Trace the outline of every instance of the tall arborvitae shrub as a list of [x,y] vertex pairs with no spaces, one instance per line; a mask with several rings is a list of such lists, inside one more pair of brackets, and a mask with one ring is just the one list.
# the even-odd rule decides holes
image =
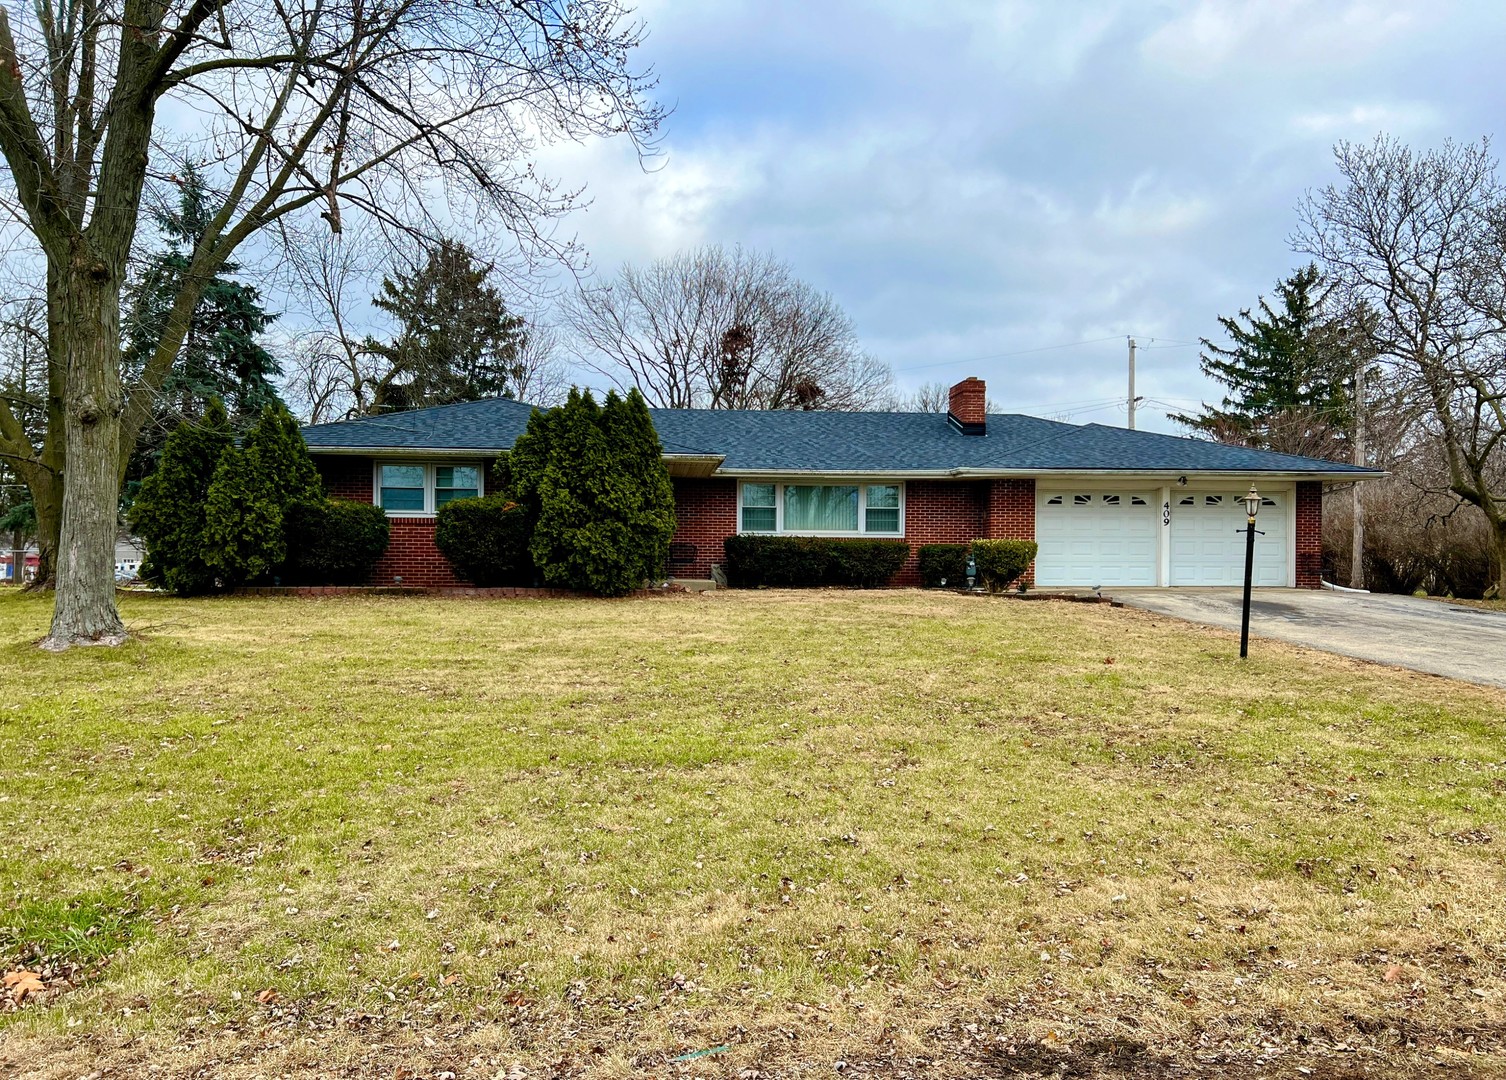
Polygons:
[[323,490],[296,421],[283,406],[268,406],[241,446],[224,451],[209,488],[205,510],[203,560],[225,588],[266,577],[283,563],[287,551],[283,524],[285,511],[296,502],[324,500]]
[[635,392],[625,399],[612,392],[602,408],[588,391],[572,390],[565,404],[547,413],[535,409],[525,433],[517,441],[507,460],[511,497],[526,508],[532,527],[530,553],[546,584],[611,596],[624,594],[660,573],[674,528],[673,495],[656,434],[642,398]]
[[604,510],[625,524],[629,541],[629,552],[635,564],[629,568],[639,581],[662,578],[676,524],[673,488],[663,458],[663,450],[646,403],[636,387],[624,397],[609,394],[601,416],[602,427],[615,462],[616,483],[607,488]]
[[133,531],[147,542],[147,556],[140,573],[143,579],[185,596],[205,592],[215,587],[216,573],[203,559],[207,496],[222,455],[234,445],[225,407],[217,400],[211,400],[202,421],[184,423],[167,439],[157,468],[144,479],[130,510],[129,522]]

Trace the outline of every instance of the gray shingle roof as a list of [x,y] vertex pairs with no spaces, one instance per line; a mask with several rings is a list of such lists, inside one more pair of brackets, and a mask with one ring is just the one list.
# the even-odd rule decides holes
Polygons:
[[[963,435],[940,413],[667,410],[653,409],[652,415],[666,454],[723,456],[722,472],[872,472],[935,473],[956,470],[984,472],[1145,472],[1294,473],[1365,476],[1377,474],[1351,465],[1095,424],[1075,425],[1017,414],[990,414],[985,437]],[[524,431],[533,407],[507,399],[492,399],[307,427],[302,430],[311,451],[461,450],[504,451]]]

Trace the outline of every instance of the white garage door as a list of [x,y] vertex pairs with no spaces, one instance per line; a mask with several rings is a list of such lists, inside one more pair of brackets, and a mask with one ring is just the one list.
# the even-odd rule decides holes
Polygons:
[[[1192,586],[1243,585],[1246,516],[1242,501],[1245,492],[1232,490],[1223,492],[1186,494],[1177,493],[1172,496],[1170,579],[1171,585]],[[1288,520],[1289,494],[1265,495],[1255,528],[1265,535],[1257,535],[1252,581],[1255,586],[1288,586],[1291,582],[1292,559]]]
[[1150,492],[1108,492],[1079,489],[1075,491],[1043,491],[1038,498],[1036,536],[1039,547],[1034,580],[1038,586],[1155,586],[1157,573],[1157,527],[1156,496]]

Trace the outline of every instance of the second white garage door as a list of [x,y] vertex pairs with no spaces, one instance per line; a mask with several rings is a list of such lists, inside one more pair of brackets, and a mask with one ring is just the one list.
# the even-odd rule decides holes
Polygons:
[[[1243,492],[1231,491],[1219,493],[1173,494],[1171,512],[1170,584],[1181,586],[1214,586],[1243,584],[1247,516],[1242,504]],[[1287,494],[1265,495],[1257,522],[1257,534],[1252,582],[1257,586],[1289,586],[1292,561],[1289,537]]]
[[1037,502],[1036,536],[1039,547],[1034,580],[1038,586],[1154,586],[1157,582],[1157,527],[1156,496],[1150,492],[1106,492],[1080,489],[1076,491],[1042,491]]

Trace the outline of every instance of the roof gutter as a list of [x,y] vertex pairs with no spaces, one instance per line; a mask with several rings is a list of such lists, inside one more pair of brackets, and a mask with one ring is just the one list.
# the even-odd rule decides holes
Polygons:
[[[682,474],[747,479],[798,477],[829,478],[893,477],[897,478],[971,480],[1032,478],[1037,476],[1175,479],[1182,475],[1216,479],[1262,476],[1285,479],[1321,480],[1335,482],[1381,479],[1391,474],[1383,470],[1283,470],[1279,469],[1203,470],[1192,468],[1120,469],[998,469],[958,467],[943,469],[866,469],[858,470],[741,468],[724,468],[725,455],[712,453],[663,453],[663,460]],[[309,446],[310,454],[399,458],[472,458],[504,455],[510,448]]]
[[957,468],[947,474],[958,479],[1014,478],[1037,476],[1086,476],[1159,478],[1189,476],[1218,479],[1260,476],[1288,479],[1305,479],[1339,481],[1381,479],[1391,474],[1381,470],[1359,470],[1349,469],[1341,471],[1281,469],[1223,469],[1213,470],[1190,468],[1122,469],[1056,469],[1000,470]]
[[1096,477],[1174,481],[1183,475],[1215,479],[1261,477],[1322,480],[1338,482],[1384,478],[1390,473],[1374,470],[1334,472],[1310,470],[1249,469],[1241,470],[1203,470],[1187,468],[1127,469],[1003,469],[957,468],[937,470],[874,469],[856,470],[802,469],[723,469],[716,471],[718,476],[747,479],[775,479],[787,477],[841,478],[890,477],[895,478],[973,480],[998,479],[1025,479],[1037,477]]

